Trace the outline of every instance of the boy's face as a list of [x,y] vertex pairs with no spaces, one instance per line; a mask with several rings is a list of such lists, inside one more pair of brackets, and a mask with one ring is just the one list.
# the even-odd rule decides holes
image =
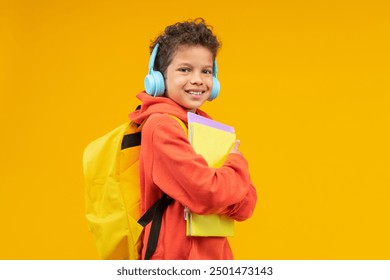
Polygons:
[[172,61],[167,68],[165,77],[166,77],[165,83],[166,89],[165,95],[189,111],[194,112],[209,98],[212,87],[213,75],[213,57],[211,51],[202,46],[180,46],[177,50],[172,59]]

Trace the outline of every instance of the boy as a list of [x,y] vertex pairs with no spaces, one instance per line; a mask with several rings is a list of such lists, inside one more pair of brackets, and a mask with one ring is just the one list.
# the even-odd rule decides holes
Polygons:
[[[184,218],[184,207],[188,207],[195,214],[225,214],[239,221],[247,219],[252,215],[257,199],[256,192],[251,182],[247,164],[239,149],[239,141],[235,144],[222,167],[216,169],[208,167],[207,163],[202,156],[196,154],[188,140],[186,133],[177,121],[168,115],[176,116],[187,124],[187,111],[211,118],[198,108],[207,100],[212,100],[219,92],[213,88],[217,82],[212,72],[215,71],[214,62],[220,43],[202,19],[169,25],[162,34],[151,44],[152,56],[156,55],[154,65],[149,67],[162,73],[160,89],[154,90],[148,81],[151,77],[147,76],[145,83],[147,92],[141,92],[137,96],[142,102],[142,108],[129,115],[132,121],[143,124],[140,160],[141,198],[141,214],[165,193],[174,200],[168,207],[164,214],[157,246],[151,259],[234,259],[226,237],[186,237],[186,222]],[[150,231],[150,224],[145,229],[143,240],[147,244]],[[145,247],[141,255],[145,256]]]

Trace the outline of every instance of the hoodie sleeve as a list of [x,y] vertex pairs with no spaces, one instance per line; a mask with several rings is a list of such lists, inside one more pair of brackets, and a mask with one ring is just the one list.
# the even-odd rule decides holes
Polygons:
[[223,166],[219,168],[209,168],[206,161],[201,155],[197,155],[188,140],[185,132],[175,120],[168,115],[156,114],[150,116],[143,129],[142,149],[147,149],[148,159],[148,167],[152,178],[153,184],[177,201],[188,207],[192,212],[200,214],[223,213],[239,220],[243,220],[252,214],[256,201],[256,193],[250,179],[247,162],[243,156],[235,154],[229,154]]

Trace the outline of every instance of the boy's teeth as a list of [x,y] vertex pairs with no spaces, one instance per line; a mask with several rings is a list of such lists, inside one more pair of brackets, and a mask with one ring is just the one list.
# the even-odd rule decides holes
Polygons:
[[196,95],[200,95],[203,93],[201,92],[189,91],[190,94]]

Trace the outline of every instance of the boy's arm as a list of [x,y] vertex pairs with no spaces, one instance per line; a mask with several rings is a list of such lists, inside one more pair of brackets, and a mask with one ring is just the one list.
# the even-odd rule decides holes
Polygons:
[[243,221],[251,217],[254,211],[257,201],[257,196],[256,191],[253,185],[251,183],[250,188],[250,189],[248,193],[242,201],[233,205],[229,206],[223,211],[220,213],[229,216],[235,220],[239,221]]
[[[158,121],[152,116],[145,125],[144,130],[146,136],[151,138],[153,153],[152,177],[155,184],[164,192],[190,209],[194,213],[201,214],[220,213],[231,205],[235,205],[247,199],[248,193],[253,192],[254,189],[251,184],[246,160],[240,155],[229,155],[224,165],[220,168],[209,168],[206,162],[202,156],[196,154],[191,145],[188,141],[185,133],[176,120],[168,116],[160,116]],[[236,213],[238,218],[246,215],[241,215],[244,211],[244,206],[231,209],[232,213]]]

